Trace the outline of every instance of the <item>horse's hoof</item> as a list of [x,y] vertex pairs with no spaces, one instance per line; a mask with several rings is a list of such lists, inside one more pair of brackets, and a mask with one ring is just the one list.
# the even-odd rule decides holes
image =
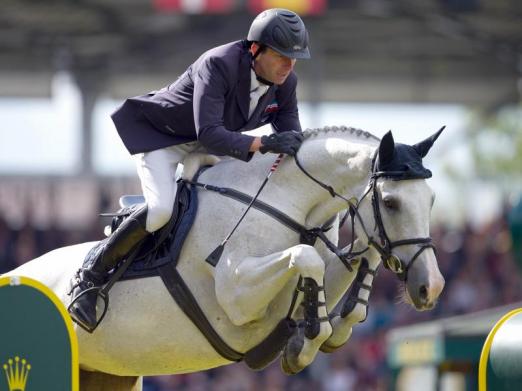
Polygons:
[[342,347],[343,345],[336,346],[327,344],[327,342],[325,342],[321,345],[320,350],[321,352],[326,353],[332,353]]
[[281,359],[281,368],[284,374],[289,376],[291,375],[295,375],[301,371],[303,369],[293,365],[289,362],[289,358],[285,355],[283,355]]
[[290,366],[287,359],[286,354],[283,354],[280,361],[281,367],[281,369],[285,375],[294,375],[299,372],[298,371],[294,371]]
[[304,336],[301,328],[297,333],[292,336],[285,347],[281,361],[281,367],[284,373],[288,375],[294,375],[301,371],[305,367],[298,364],[298,358],[303,348],[304,344]]

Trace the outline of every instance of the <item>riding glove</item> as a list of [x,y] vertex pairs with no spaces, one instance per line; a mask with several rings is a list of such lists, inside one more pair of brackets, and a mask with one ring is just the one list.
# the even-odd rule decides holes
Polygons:
[[273,133],[267,136],[266,135],[261,137],[261,141],[262,145],[258,150],[263,154],[268,152],[277,153],[281,153],[293,156],[295,156],[304,139],[303,133],[291,130],[293,131],[286,131],[279,133]]

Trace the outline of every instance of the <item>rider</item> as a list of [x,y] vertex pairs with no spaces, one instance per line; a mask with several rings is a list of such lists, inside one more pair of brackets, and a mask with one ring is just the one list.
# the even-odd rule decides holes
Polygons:
[[[107,273],[112,269],[145,237],[165,225],[171,217],[176,191],[174,175],[178,163],[189,153],[202,150],[221,155],[227,155],[248,162],[256,151],[295,155],[302,142],[301,128],[298,115],[296,92],[297,77],[293,71],[296,59],[309,59],[308,33],[300,17],[294,12],[283,9],[269,9],[259,14],[252,23],[246,40],[236,41],[211,49],[204,53],[174,82],[158,91],[127,99],[112,117],[118,132],[127,149],[135,158],[146,205],[129,216],[106,241],[102,241],[89,252],[83,268],[79,270],[73,285],[71,315],[90,330],[96,326],[96,306],[97,294],[94,289],[79,297],[88,287],[100,287],[106,280]],[[274,132],[268,136],[255,137],[241,133],[271,123]]]

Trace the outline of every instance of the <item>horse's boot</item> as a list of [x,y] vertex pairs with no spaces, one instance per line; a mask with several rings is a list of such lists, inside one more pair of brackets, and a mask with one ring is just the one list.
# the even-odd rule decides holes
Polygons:
[[95,246],[87,255],[84,265],[88,265],[82,268],[77,272],[72,291],[72,304],[69,309],[71,316],[87,330],[92,332],[97,327],[96,308],[96,304],[99,290],[106,281],[107,274],[111,270],[123,259],[128,256],[132,249],[149,234],[145,229],[146,218],[147,214],[147,207],[145,206],[133,212],[127,219],[125,219],[121,224],[111,235],[109,238]]

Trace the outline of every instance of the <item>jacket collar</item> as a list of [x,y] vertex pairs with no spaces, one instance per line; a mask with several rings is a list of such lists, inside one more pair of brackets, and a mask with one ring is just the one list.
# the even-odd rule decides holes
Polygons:
[[246,123],[245,128],[249,129],[253,129],[257,126],[259,122],[263,112],[266,108],[269,103],[274,99],[277,87],[275,85],[270,87],[266,93],[260,99],[250,118]]

